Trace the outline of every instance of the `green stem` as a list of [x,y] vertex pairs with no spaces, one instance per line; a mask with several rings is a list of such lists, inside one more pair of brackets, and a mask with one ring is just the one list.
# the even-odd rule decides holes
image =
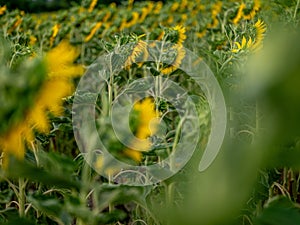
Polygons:
[[[161,75],[157,76],[155,78],[155,96],[156,98],[160,96],[161,96],[161,87],[162,83],[161,85],[162,82]],[[158,104],[156,104],[156,110],[158,110]]]
[[256,101],[256,105],[255,110],[256,108],[255,115],[256,113],[255,118],[256,128],[255,128],[256,130],[256,134],[254,135],[258,136],[260,129],[260,109],[258,101]]
[[112,66],[112,54],[110,57],[110,76],[108,84],[108,104],[109,116],[111,112],[112,103],[113,99],[114,83],[114,76]]
[[[88,194],[88,190],[90,186],[90,167],[88,163],[87,163],[90,159],[90,153],[87,153],[87,156],[88,158],[84,160],[83,165],[81,177],[82,184],[83,184],[81,189],[80,190],[79,197],[80,201],[83,206],[86,206],[86,199]],[[78,219],[78,225],[83,225],[86,223],[80,219]]]
[[299,6],[300,0],[297,0],[297,2],[294,13],[293,18],[296,19],[297,13]]
[[113,91],[111,84],[111,80],[108,85],[108,111],[110,116],[111,111],[112,99],[112,89]]
[[26,199],[25,192],[26,184],[27,182],[23,179],[25,178],[19,178],[19,192],[18,196],[19,210],[19,215],[20,217],[24,217],[25,215],[25,207]]
[[[167,184],[169,183],[164,182],[163,184],[165,189],[165,197],[166,205],[169,209],[170,208],[174,206],[173,202],[174,202],[173,198],[174,194],[174,182]],[[166,225],[170,225],[170,221],[168,219],[166,222]]]
[[[185,119],[186,118],[181,118],[183,119],[180,119],[179,123],[176,129],[174,140],[171,153],[175,152],[176,147],[179,140],[180,134],[182,132],[180,132]],[[172,172],[173,168],[173,159],[175,158],[171,157],[170,158],[170,169]]]
[[90,180],[90,168],[88,164],[85,159],[82,171],[81,179],[83,183],[83,186],[80,192],[80,195],[82,202],[85,202],[88,189],[86,188],[89,186]]
[[173,201],[173,197],[174,193],[173,195],[174,188],[174,184],[173,182],[171,183],[167,186],[167,200],[168,206],[172,206],[171,205]]
[[34,142],[31,142],[31,144],[34,155],[36,162],[38,168],[39,166],[39,159],[37,153],[38,151],[34,144]]

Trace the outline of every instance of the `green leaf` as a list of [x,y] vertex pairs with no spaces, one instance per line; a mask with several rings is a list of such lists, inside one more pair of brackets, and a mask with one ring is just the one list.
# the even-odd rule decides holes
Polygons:
[[[8,129],[24,118],[24,116],[30,107],[33,103],[35,98],[43,83],[46,76],[46,69],[44,65],[40,59],[29,60],[22,62],[15,71],[11,68],[9,68],[5,65],[3,65],[3,60],[0,55],[0,103],[1,101],[0,110],[0,121],[4,121],[0,125],[0,134],[7,132]],[[0,48],[2,44],[3,45],[0,37]],[[23,99],[20,102],[20,97]],[[7,44],[9,43],[3,42]]]
[[68,175],[69,174],[64,174],[59,171],[58,171],[53,168],[53,170],[48,171],[42,168],[40,168],[35,165],[24,160],[25,161],[20,161],[14,158],[15,157],[10,157],[9,160],[9,164],[8,168],[4,171],[4,175],[7,177],[16,179],[19,178],[25,178],[34,181],[42,183],[42,184],[64,188],[69,188],[79,190],[81,185],[80,183]]
[[277,198],[268,204],[268,206],[263,210],[262,214],[257,217],[254,221],[254,225],[299,225],[300,223],[300,209],[295,206],[295,204],[288,199],[287,198],[279,197],[281,198]]
[[114,223],[118,221],[120,221],[126,218],[126,213],[120,210],[114,210],[110,212],[98,212],[103,210],[96,211],[92,211],[89,207],[84,204],[82,204],[79,198],[74,196],[69,196],[66,200],[65,202],[64,209],[65,210],[72,215],[77,218],[78,218],[87,224],[92,225],[105,224]]
[[39,162],[46,171],[52,171],[62,175],[70,177],[73,176],[74,172],[76,169],[77,165],[75,161],[69,157],[68,157],[64,155],[52,152],[48,153],[43,151],[39,151],[38,154]]
[[36,223],[32,221],[25,218],[21,218],[12,217],[8,218],[8,221],[3,223],[0,222],[0,225],[15,225],[19,224],[26,225],[36,225]]
[[138,203],[143,204],[145,203],[146,192],[146,188],[144,187],[134,187],[123,185],[106,185],[102,184],[99,196],[99,200],[98,200],[100,204],[99,206],[102,210],[103,209],[108,206],[109,202],[110,203],[118,204],[127,203],[131,201],[134,201]]
[[3,190],[1,186],[0,189],[1,187],[0,191],[1,189],[0,194],[0,202],[1,204],[5,203],[6,204],[11,201],[13,195],[13,191],[11,189],[7,189],[9,188]]
[[54,217],[57,221],[62,222],[62,223],[67,225],[71,224],[71,218],[68,212],[64,210],[63,205],[60,200],[54,197],[51,197],[43,195],[38,195],[34,196],[28,196],[28,201],[32,203],[37,209],[48,216]]

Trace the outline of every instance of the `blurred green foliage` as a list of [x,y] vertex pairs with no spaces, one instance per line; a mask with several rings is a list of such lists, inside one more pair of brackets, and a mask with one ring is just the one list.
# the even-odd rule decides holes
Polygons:
[[[96,173],[85,163],[84,154],[79,154],[73,135],[71,119],[72,96],[65,101],[65,115],[58,118],[51,117],[52,129],[49,135],[37,135],[34,145],[36,149],[27,152],[25,161],[19,162],[12,158],[8,169],[0,172],[0,224],[145,224],[164,224],[247,225],[300,225],[299,205],[300,201],[300,131],[299,127],[300,103],[300,54],[299,41],[300,37],[297,1],[265,1],[267,7],[272,7],[271,11],[261,13],[267,21],[275,18],[283,24],[276,29],[276,24],[269,25],[272,30],[262,52],[251,57],[244,52],[234,55],[229,48],[231,42],[222,49],[218,49],[219,44],[228,38],[233,39],[246,34],[251,24],[247,22],[239,29],[230,24],[221,28],[223,33],[214,30],[204,39],[196,40],[190,35],[187,44],[208,61],[223,87],[228,105],[229,127],[222,151],[212,166],[203,173],[198,173],[198,164],[208,136],[208,131],[203,127],[203,135],[192,161],[177,175],[159,184],[143,187],[135,187],[113,184]],[[0,133],[4,132],[24,114],[24,110],[32,104],[32,100],[44,78],[44,66],[40,61],[22,62],[32,54],[32,49],[28,47],[28,41],[22,41],[19,30],[10,36],[11,42],[2,40],[0,55]],[[122,38],[130,39],[131,35],[110,36],[100,44],[98,39],[88,43],[82,43],[78,37],[89,32],[83,24],[82,33],[78,28],[72,30],[72,40],[84,46],[81,61],[88,64],[105,48],[112,47]],[[49,38],[54,21],[44,23],[38,34],[44,49],[48,48]],[[26,218],[19,216],[17,202],[22,190],[26,196]],[[198,100],[199,110],[203,109],[207,110],[207,103]],[[61,22],[65,20],[67,12],[62,12],[56,21]],[[70,24],[57,39],[56,44],[71,28]],[[25,16],[24,20],[25,28],[30,22],[30,18]],[[84,18],[78,17],[78,27]],[[61,0],[61,7],[69,7]],[[121,76],[119,82],[127,82]],[[14,7],[15,2],[8,2]],[[70,13],[77,13],[77,8]],[[9,17],[6,21],[12,23]],[[138,33],[142,27],[137,27]],[[21,187],[25,183],[26,189]],[[89,21],[94,19],[91,15]]]
[[[14,45],[10,42],[0,38],[0,46],[1,50],[0,57],[0,103],[1,101],[0,110],[0,121],[5,121],[4,123],[0,123],[0,134],[2,134],[18,122],[23,118],[27,111],[33,103],[36,95],[40,88],[46,76],[46,68],[40,59],[34,59],[30,61],[23,61],[32,54],[32,50],[30,48],[20,45]],[[20,101],[20,96],[23,96],[22,101]]]

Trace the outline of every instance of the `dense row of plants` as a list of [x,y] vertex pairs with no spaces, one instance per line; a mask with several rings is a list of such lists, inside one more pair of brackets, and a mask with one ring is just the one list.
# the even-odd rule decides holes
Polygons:
[[[298,45],[299,1],[230,0],[226,1],[187,0],[162,2],[142,1],[138,2],[130,1],[117,4],[102,5],[96,0],[82,2],[67,9],[48,13],[26,13],[21,10],[8,10],[6,5],[0,5],[0,98],[1,102],[0,119],[0,143],[1,159],[0,182],[0,224],[219,224],[300,224],[299,197],[299,126],[299,87]],[[177,144],[181,125],[179,114],[171,103],[161,98],[145,98],[134,104],[129,120],[130,127],[136,137],[145,140],[138,151],[121,143],[115,135],[109,121],[113,102],[126,86],[130,88],[136,79],[149,77],[160,83],[159,77],[168,78],[183,87],[195,102],[199,121],[200,136],[193,158],[174,176],[156,184],[141,186],[129,186],[116,183],[113,178],[118,175],[115,168],[99,156],[90,165],[85,161],[86,154],[80,151],[75,140],[76,130],[72,124],[74,93],[84,102],[91,97],[74,92],[83,74],[92,69],[99,56],[111,53],[115,49],[121,49],[109,66],[122,62],[122,70],[107,78],[107,83],[97,99],[96,122],[99,136],[115,158],[132,165],[149,165],[159,163],[173,152]],[[203,61],[209,66],[217,79],[224,93],[228,114],[228,126],[223,146],[215,162],[204,172],[198,172],[198,164],[207,143],[210,131],[211,119],[209,104],[204,92],[179,67],[187,55],[186,48],[201,57],[193,65]],[[155,62],[145,62],[159,46],[162,50]],[[171,63],[164,63],[159,58],[169,58]],[[129,139],[130,145],[137,147],[137,143]],[[122,112],[118,116],[122,119]]]

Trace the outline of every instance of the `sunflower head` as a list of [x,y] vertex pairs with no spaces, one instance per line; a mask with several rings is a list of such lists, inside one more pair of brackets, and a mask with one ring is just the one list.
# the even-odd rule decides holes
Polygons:
[[67,40],[64,40],[57,45],[57,46],[52,49],[46,54],[45,59],[48,71],[48,76],[52,78],[55,77],[66,78],[75,77],[75,76],[83,74],[84,70],[82,66],[83,65],[74,65],[73,63],[80,53],[78,49],[70,44]]
[[178,25],[174,27],[166,30],[167,40],[180,46],[182,46],[182,45],[186,38],[186,28],[180,25]]
[[149,151],[151,147],[151,142],[149,139],[150,136],[154,135],[157,131],[159,123],[159,113],[156,109],[153,99],[148,97],[134,104],[133,111],[137,114],[135,123],[135,136],[141,140],[140,142],[136,142],[133,140],[132,144],[137,150],[132,149],[127,147],[124,151],[124,154],[132,159],[137,162],[141,161],[143,156],[142,152]]

